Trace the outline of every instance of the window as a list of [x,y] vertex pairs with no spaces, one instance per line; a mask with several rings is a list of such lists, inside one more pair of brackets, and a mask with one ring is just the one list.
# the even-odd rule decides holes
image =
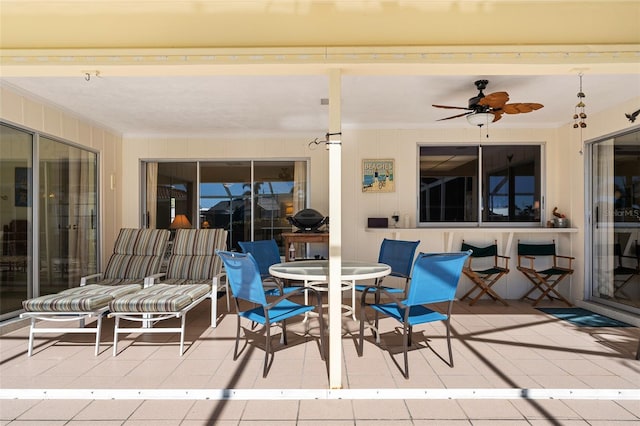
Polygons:
[[470,224],[506,222],[540,223],[541,177],[541,145],[493,145],[491,146],[420,146],[419,177],[419,224]]

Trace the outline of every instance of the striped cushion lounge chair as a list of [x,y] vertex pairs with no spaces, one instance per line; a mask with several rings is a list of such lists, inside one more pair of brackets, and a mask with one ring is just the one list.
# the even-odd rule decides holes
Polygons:
[[[180,345],[179,352],[181,356],[184,351],[184,339],[186,320],[186,315],[189,311],[207,298],[211,298],[211,286],[207,284],[194,284],[176,285],[159,283],[148,287],[133,294],[126,295],[112,300],[109,305],[109,316],[115,318],[114,333],[113,356],[117,355],[118,334],[136,332],[145,333],[180,333]],[[146,325],[159,321],[173,318],[181,318],[181,327],[164,327],[154,328]],[[140,327],[120,327],[120,319],[144,323]]]
[[[28,355],[32,356],[34,334],[91,333],[96,334],[95,354],[99,354],[100,337],[102,318],[107,311],[109,303],[116,298],[141,290],[146,276],[154,274],[159,270],[169,236],[169,230],[129,229],[122,229],[115,242],[114,251],[103,274],[97,274],[81,279],[80,286],[64,290],[55,294],[46,295],[22,301],[25,312],[21,314],[21,318],[30,318],[31,322],[30,326]],[[79,321],[78,327],[73,328],[67,327],[62,328],[43,325],[36,327],[37,319],[49,322]],[[96,327],[85,328],[85,319],[97,318]],[[88,279],[94,279],[99,277],[103,278],[95,283],[87,284]]]
[[[144,333],[180,333],[180,356],[183,352],[186,315],[189,311],[207,298],[211,298],[211,326],[215,328],[217,321],[217,293],[224,274],[222,268],[222,262],[215,254],[215,250],[226,247],[227,230],[219,229],[177,229],[166,272],[156,274],[147,278],[144,289],[137,293],[124,296],[111,302],[109,316],[115,318],[114,335],[114,355],[117,355],[117,343],[119,334],[135,332]],[[181,318],[182,322],[180,328],[153,328],[154,323],[171,318]],[[120,319],[141,323],[141,327],[120,327]]]

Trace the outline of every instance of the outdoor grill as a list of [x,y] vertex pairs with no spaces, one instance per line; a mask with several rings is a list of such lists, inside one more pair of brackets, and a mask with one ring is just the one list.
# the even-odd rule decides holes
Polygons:
[[297,212],[295,215],[286,217],[289,223],[298,228],[298,232],[320,232],[319,230],[323,225],[328,224],[329,218],[324,216],[319,212],[313,209],[304,209]]

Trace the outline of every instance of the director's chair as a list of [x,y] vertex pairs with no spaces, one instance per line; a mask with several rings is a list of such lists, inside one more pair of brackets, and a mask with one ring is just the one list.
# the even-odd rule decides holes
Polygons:
[[[471,245],[462,240],[461,251],[471,250],[471,254],[467,262],[462,271],[473,282],[474,286],[460,298],[460,300],[471,299],[468,305],[474,305],[485,293],[495,301],[499,301],[508,307],[508,303],[491,288],[501,277],[509,272],[508,265],[510,257],[499,255],[498,252],[497,241],[488,246],[482,247]],[[487,268],[486,264],[475,269],[473,263],[474,259],[488,258],[493,257],[493,265]],[[472,294],[477,290],[479,290],[477,294],[472,298]]]
[[[520,300],[528,299],[533,300],[533,306],[535,306],[546,297],[552,300],[554,299],[561,300],[569,306],[573,306],[567,299],[555,289],[565,278],[573,273],[572,264],[574,257],[557,255],[555,241],[551,243],[543,244],[534,244],[518,243],[518,264],[517,269],[524,274],[527,279],[534,285]],[[541,258],[550,260],[553,265],[542,269],[537,269],[535,265],[535,261]],[[529,296],[537,289],[542,293],[535,299]],[[557,259],[563,259],[564,262],[568,262],[568,266],[560,266]],[[528,259],[527,265],[522,264]]]

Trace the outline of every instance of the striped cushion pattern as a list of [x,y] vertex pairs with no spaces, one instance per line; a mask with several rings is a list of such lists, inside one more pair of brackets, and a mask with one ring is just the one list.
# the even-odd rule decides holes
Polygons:
[[195,279],[177,278],[172,279],[167,279],[162,281],[163,284],[168,284],[178,286],[188,285],[195,284],[207,284],[211,289],[212,283],[212,279]]
[[95,285],[112,286],[119,286],[131,284],[135,284],[139,287],[144,283],[144,279],[138,278],[129,279],[115,278],[109,278],[107,279],[101,279],[96,282],[100,283]]
[[172,253],[180,255],[213,255],[214,249],[224,249],[226,246],[226,241],[227,231],[223,229],[177,229],[173,245]]
[[212,288],[206,284],[188,284],[179,286],[161,283],[149,287],[140,291],[139,294],[160,295],[186,295],[195,300],[207,294]]
[[89,312],[104,307],[116,297],[123,296],[140,290],[141,286],[137,285],[131,285],[114,287],[95,285],[89,285],[65,290],[57,294],[47,295],[23,301],[23,308],[29,312]]
[[128,255],[114,254],[110,258],[103,275],[104,279],[112,279],[116,278],[123,279],[142,279],[147,276],[157,273],[160,268],[162,260],[162,256]]
[[141,255],[149,255],[162,256],[166,250],[166,246],[170,235],[170,231],[163,229],[150,229],[122,228],[114,245],[114,254]]
[[166,274],[169,279],[174,278],[185,278],[202,280],[210,278],[216,275],[215,270],[215,260],[217,256],[211,255],[206,256],[202,255],[172,255],[170,258]]
[[119,297],[127,294],[136,292],[142,289],[142,284],[124,284],[116,286],[97,284],[92,284],[84,286],[70,288],[57,293],[61,295],[96,295],[105,294],[109,295],[113,298]]
[[191,285],[179,286],[164,284],[158,284],[142,290],[136,294],[128,295],[114,299],[109,305],[110,310],[115,313],[168,312],[178,312],[191,304],[194,300],[207,294],[211,288],[207,285]]
[[227,231],[222,229],[202,229],[198,230],[184,229],[178,229],[173,243],[172,253],[167,268],[166,276],[167,280],[176,279],[185,279],[204,280],[211,279],[221,272],[222,262],[220,258],[215,255],[215,250],[219,249],[223,250],[226,246]]
[[103,274],[104,280],[123,279],[142,279],[147,276],[157,273],[160,269],[170,233],[168,230],[156,229],[142,229],[122,228],[114,245],[114,253],[110,258]]

